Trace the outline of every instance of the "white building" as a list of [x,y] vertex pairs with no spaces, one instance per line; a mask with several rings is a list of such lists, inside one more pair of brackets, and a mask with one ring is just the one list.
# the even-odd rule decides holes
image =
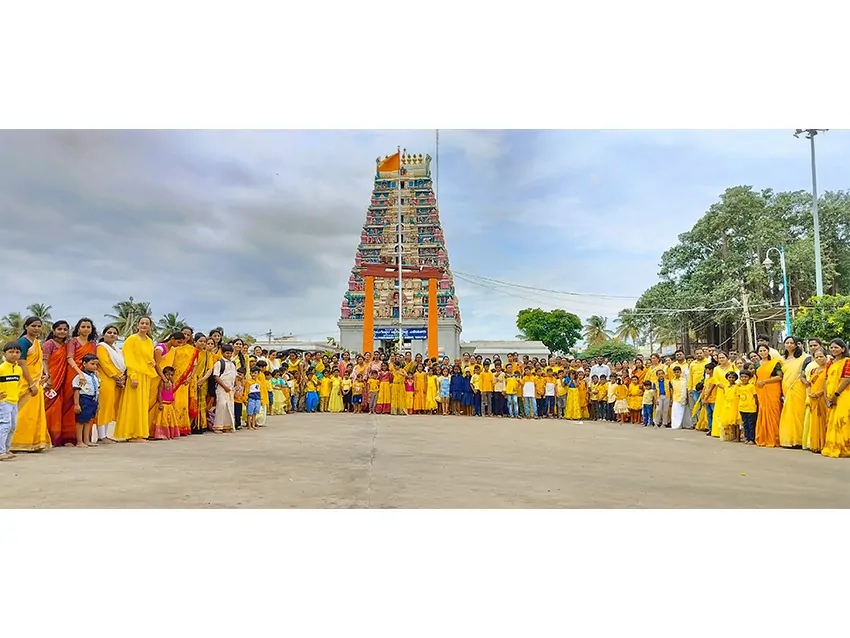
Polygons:
[[492,359],[497,354],[504,360],[507,354],[515,352],[521,357],[525,355],[530,357],[549,358],[550,350],[541,341],[508,340],[506,341],[469,341],[460,343],[460,350],[461,356],[468,353],[472,356],[479,356]]

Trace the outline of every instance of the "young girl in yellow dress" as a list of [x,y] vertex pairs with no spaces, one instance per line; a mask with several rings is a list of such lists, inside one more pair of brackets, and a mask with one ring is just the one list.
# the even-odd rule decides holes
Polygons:
[[327,412],[336,413],[342,412],[344,408],[341,389],[341,380],[337,368],[332,368],[330,375],[330,388]]
[[425,409],[426,413],[433,413],[437,410],[438,406],[437,398],[439,394],[438,385],[438,377],[433,374],[434,368],[429,368],[426,374],[426,389]]
[[629,419],[631,423],[641,424],[642,420],[642,406],[644,390],[638,376],[632,375],[629,380],[627,401],[630,415]]
[[391,405],[391,414],[396,415],[407,415],[407,403],[405,387],[406,373],[402,364],[398,364],[393,367],[392,372]]
[[413,404],[409,408],[412,412],[420,414],[425,412],[426,408],[425,405],[428,391],[427,378],[423,364],[419,363],[413,376],[414,390]]

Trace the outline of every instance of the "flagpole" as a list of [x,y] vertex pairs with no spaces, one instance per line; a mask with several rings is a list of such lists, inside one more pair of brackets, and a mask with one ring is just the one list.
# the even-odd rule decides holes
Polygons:
[[439,129],[436,129],[436,140],[435,175],[435,200],[439,201],[438,195],[439,179]]
[[402,192],[401,185],[401,178],[402,174],[401,169],[401,147],[398,146],[399,163],[398,180],[398,255],[398,299],[399,321],[398,348],[399,354],[403,349],[403,313],[402,309],[403,305],[403,290],[402,285],[403,281],[402,274],[402,215],[401,196]]

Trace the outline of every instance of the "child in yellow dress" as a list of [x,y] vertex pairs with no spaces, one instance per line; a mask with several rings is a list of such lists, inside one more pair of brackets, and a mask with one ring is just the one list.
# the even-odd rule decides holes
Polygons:
[[329,383],[330,387],[327,408],[327,412],[337,413],[342,412],[344,408],[341,389],[341,379],[337,368],[332,368],[329,379]]
[[328,404],[331,392],[331,387],[332,383],[329,375],[324,375],[319,382],[319,412],[328,412]]

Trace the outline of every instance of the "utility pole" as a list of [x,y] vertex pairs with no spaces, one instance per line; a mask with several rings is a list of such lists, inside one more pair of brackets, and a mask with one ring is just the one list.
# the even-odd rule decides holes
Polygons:
[[272,341],[273,333],[271,329],[264,335],[268,338],[268,343],[271,343]]
[[748,352],[752,352],[755,347],[755,343],[753,339],[753,332],[751,318],[749,310],[749,295],[746,289],[743,281],[741,281],[741,289],[743,312],[743,319],[745,323],[745,327],[747,336],[747,346]]
[[819,133],[828,131],[828,129],[796,129],[794,136],[798,138],[802,133],[810,142],[811,167],[812,181],[812,212],[814,236],[815,265],[816,285],[816,295],[819,297],[823,296],[823,282],[819,216],[818,205],[817,182],[815,148],[815,136]]

